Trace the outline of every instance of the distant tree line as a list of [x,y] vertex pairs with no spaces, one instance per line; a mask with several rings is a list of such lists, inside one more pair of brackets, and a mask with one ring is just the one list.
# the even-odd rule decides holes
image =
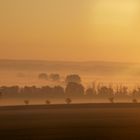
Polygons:
[[10,86],[12,87],[2,86],[0,88],[0,97],[35,97],[40,98],[38,97],[45,98],[67,98],[65,97],[75,98],[90,97],[88,98],[97,97],[103,97],[107,98],[112,97],[126,97],[132,95],[130,96],[136,97],[140,97],[140,88],[135,89],[130,92],[127,90],[123,88],[118,90],[114,90],[113,88],[105,86],[101,86],[96,89],[92,88],[89,88],[85,89],[83,85],[78,83],[71,82],[67,84],[65,88],[61,86],[53,86],[55,87],[47,86],[40,87],[32,86],[26,86],[21,88],[18,86]]
[[[94,82],[93,85],[93,86],[89,88],[85,88],[81,83],[81,79],[79,75],[78,75],[72,74],[74,75],[68,75],[65,80],[66,86],[63,87],[58,85],[53,87],[47,85],[47,86],[38,87],[36,86],[23,86],[25,87],[13,86],[10,87],[6,86],[1,86],[0,89],[0,97],[7,97],[14,98],[18,97],[37,98],[77,98],[91,98],[98,97],[109,98],[110,100],[110,101],[115,97],[124,97],[133,96],[134,98],[139,97],[140,97],[140,88],[136,88],[130,91],[127,86],[117,86],[115,89],[114,87],[110,85],[106,86],[100,83],[99,82],[96,86]],[[58,79],[56,80],[60,79],[58,78],[59,76],[54,74],[50,76],[54,78],[52,79]],[[43,74],[39,76],[42,76],[43,78]]]

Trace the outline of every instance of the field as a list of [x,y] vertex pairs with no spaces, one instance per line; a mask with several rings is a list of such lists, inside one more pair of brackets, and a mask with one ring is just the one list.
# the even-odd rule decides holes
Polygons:
[[114,104],[109,104],[83,104],[61,105],[53,105],[45,106],[41,105],[31,106],[14,106],[0,107],[0,139],[3,140],[119,140],[131,140],[140,139],[140,132],[139,134],[140,126],[140,104],[126,104],[128,103],[120,104],[122,103]]

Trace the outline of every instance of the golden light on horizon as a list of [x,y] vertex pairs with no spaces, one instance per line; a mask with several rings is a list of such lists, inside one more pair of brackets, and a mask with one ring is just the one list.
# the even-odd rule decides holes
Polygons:
[[93,11],[94,19],[94,23],[99,24],[110,24],[125,25],[134,23],[137,17],[138,12],[139,8],[138,1],[133,0],[121,1],[103,0],[99,0],[99,2],[98,3],[94,5]]

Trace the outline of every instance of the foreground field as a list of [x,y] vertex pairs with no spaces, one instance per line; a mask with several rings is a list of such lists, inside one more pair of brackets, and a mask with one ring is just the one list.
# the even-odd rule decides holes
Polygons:
[[81,104],[77,105],[76,104],[72,105],[62,105],[40,106],[24,106],[4,107],[0,107],[0,139],[3,140],[119,140],[131,140],[140,139],[140,104]]

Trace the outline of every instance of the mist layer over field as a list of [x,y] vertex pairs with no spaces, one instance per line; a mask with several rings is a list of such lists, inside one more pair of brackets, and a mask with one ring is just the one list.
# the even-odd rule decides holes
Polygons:
[[[111,85],[115,87],[115,89],[117,85],[122,85],[126,86],[130,88],[130,90],[139,86],[140,80],[140,64],[129,63],[107,62],[70,62],[48,61],[44,61],[18,60],[0,60],[0,86],[18,86],[21,88],[25,86],[34,86],[38,87],[47,86],[47,85],[51,87],[59,85],[65,88],[66,86],[65,79],[67,75],[72,74],[77,74],[81,77],[82,81],[81,85],[83,85],[85,89],[92,87],[93,87],[93,83],[96,84],[100,83],[106,85]],[[24,104],[24,100],[30,100],[30,104],[45,104],[45,98],[39,96],[34,98],[32,95],[30,98],[30,95],[19,98],[12,93],[10,96],[8,96],[1,98],[1,102],[0,105],[22,105]],[[72,98],[74,104],[75,103],[99,103],[101,102],[108,103],[108,97],[102,98],[98,98],[92,97],[94,98],[87,97],[89,98]],[[41,73],[45,73],[48,75],[55,73],[60,75],[60,80],[58,81],[46,80],[39,79],[39,74]],[[65,97],[61,98],[53,98],[55,99],[50,98],[52,104],[64,104],[65,102]],[[126,97],[124,98],[117,98],[116,97],[115,102],[132,102],[132,97]]]
[[128,63],[108,62],[67,62],[47,61],[34,61],[22,60],[24,61],[16,60],[0,60],[0,85],[17,85],[21,86],[30,85],[35,85],[40,86],[50,84],[61,84],[59,83],[53,83],[46,81],[42,81],[38,79],[38,74],[43,72],[48,74],[53,73],[58,73],[61,75],[62,81],[67,74],[78,74],[81,76],[83,85],[84,84],[86,84],[86,86],[90,86],[93,82],[116,83],[121,83],[126,84],[133,85],[137,86],[140,81],[140,64]]

